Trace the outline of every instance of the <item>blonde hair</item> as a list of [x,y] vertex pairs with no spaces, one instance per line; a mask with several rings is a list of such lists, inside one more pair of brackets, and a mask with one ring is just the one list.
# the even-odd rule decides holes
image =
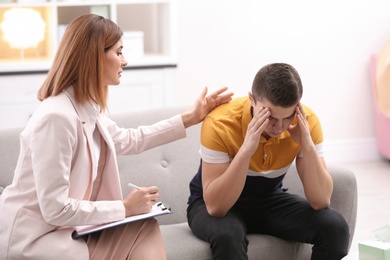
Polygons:
[[41,101],[51,96],[55,96],[73,84],[76,101],[83,104],[87,102],[94,102],[99,105],[102,112],[107,108],[108,90],[108,85],[104,84],[103,77],[104,53],[119,41],[123,34],[122,30],[112,21],[101,16],[93,14],[87,14],[79,17],[72,21],[68,26],[61,41],[53,62],[52,66],[48,73],[47,77],[40,89],[39,89],[37,97]]

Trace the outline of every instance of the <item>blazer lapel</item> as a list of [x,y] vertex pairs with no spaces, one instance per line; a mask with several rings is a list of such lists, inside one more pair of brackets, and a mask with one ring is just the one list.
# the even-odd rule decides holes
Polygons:
[[[74,97],[73,86],[72,86],[64,90],[65,94],[67,95],[71,102],[75,110],[79,117],[83,127],[83,132],[85,136],[87,141],[87,145],[89,152],[91,164],[91,169],[96,169],[98,165],[98,163],[96,159],[95,151],[93,147],[93,139],[89,117],[84,107],[76,101]],[[86,199],[90,197],[92,192],[93,178],[93,174],[91,170],[90,175],[90,179],[87,190],[86,190],[84,198]]]
[[118,167],[116,157],[115,155],[116,153],[115,147],[110,133],[106,127],[103,121],[104,121],[100,113],[97,118],[97,126],[103,139],[105,143],[100,145],[107,145],[106,154],[107,158],[105,166],[106,171],[102,171],[102,183],[98,198],[103,199],[122,199],[122,192],[120,178],[118,172]]

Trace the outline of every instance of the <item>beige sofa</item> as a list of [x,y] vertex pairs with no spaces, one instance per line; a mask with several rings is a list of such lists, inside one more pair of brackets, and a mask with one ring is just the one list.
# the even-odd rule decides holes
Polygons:
[[[123,193],[128,194],[129,188],[126,183],[131,182],[140,186],[157,185],[160,190],[161,200],[170,206],[173,210],[173,214],[158,217],[162,232],[169,260],[189,260],[212,259],[209,244],[196,238],[189,229],[186,218],[186,209],[189,192],[189,182],[197,170],[199,163],[199,136],[200,124],[187,129],[187,138],[148,151],[138,155],[122,157],[117,158],[121,174]],[[310,259],[311,245],[285,241],[274,237],[262,235],[249,235],[249,259],[256,259],[288,260],[297,259],[302,260]],[[334,181],[334,190],[331,202],[331,206],[340,212],[346,219],[350,227],[351,241],[354,233],[357,210],[357,188],[355,176],[349,169],[329,165],[329,169]],[[22,129],[0,130],[0,193],[6,185],[11,184],[14,168],[17,160],[19,145],[18,135]],[[187,108],[181,107],[169,107],[171,108],[157,109],[121,114],[111,116],[118,124],[124,127],[136,127],[140,125],[148,125],[182,112]],[[302,186],[296,172],[295,167],[291,167],[284,182],[284,186],[289,188],[289,191],[303,196]]]

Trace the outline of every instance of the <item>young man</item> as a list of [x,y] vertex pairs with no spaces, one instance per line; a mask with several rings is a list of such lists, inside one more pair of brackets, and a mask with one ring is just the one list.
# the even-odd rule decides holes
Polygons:
[[[349,229],[347,223],[339,213],[328,207],[333,189],[333,183],[323,157],[323,137],[320,122],[312,110],[300,103],[303,91],[300,76],[292,66],[282,63],[265,65],[255,76],[251,92],[248,97],[238,98],[213,110],[205,119],[202,127],[200,152],[202,160],[198,172],[191,181],[188,211],[188,221],[193,233],[199,238],[210,243],[214,259],[232,260],[248,259],[246,234],[251,233],[267,234],[287,240],[313,244],[312,259],[340,260],[347,254],[349,242]],[[283,177],[294,160],[304,188],[306,199],[289,193],[282,186]]]

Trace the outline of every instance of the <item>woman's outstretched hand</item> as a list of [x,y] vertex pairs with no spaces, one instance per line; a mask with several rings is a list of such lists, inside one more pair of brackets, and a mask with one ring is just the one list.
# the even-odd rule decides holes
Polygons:
[[209,88],[205,87],[200,96],[196,100],[191,110],[184,113],[182,115],[184,125],[186,128],[199,123],[202,122],[206,115],[216,107],[220,105],[228,102],[231,100],[234,93],[230,92],[226,93],[225,92],[229,87],[224,87],[214,92],[207,96],[208,89]]

